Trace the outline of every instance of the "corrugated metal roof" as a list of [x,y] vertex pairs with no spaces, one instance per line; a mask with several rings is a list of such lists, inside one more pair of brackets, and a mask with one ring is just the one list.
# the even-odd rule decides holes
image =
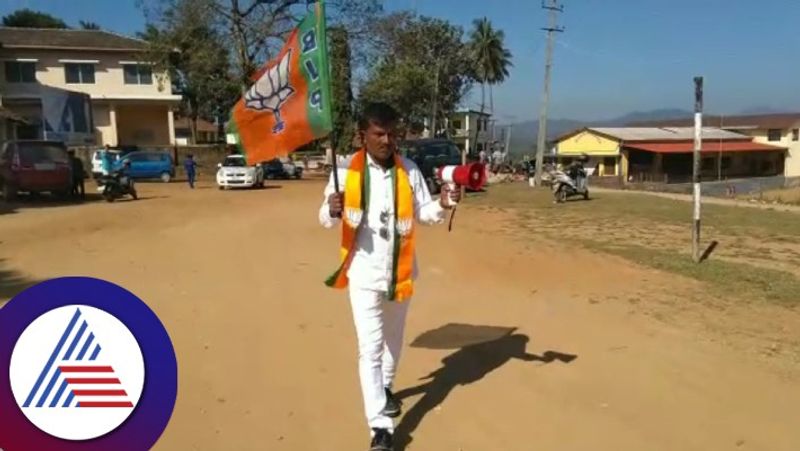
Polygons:
[[[800,127],[800,112],[782,113],[749,115],[722,116],[716,115],[703,115],[703,123],[721,127],[722,128],[737,128],[746,129],[750,128],[763,129],[783,129]],[[693,118],[688,117],[664,120],[648,121],[630,123],[631,126],[644,127],[642,126],[653,127],[690,126],[693,122]]]
[[[588,129],[623,141],[685,141],[694,139],[694,127],[593,127]],[[702,134],[702,139],[723,140],[751,140],[749,136],[713,127],[703,127]]]
[[111,32],[99,30],[51,29],[30,28],[0,27],[0,45],[9,48],[42,48],[65,49],[89,49],[134,51],[145,50],[147,45],[145,41],[124,36]]
[[[752,142],[742,141],[704,141],[702,144],[701,153],[736,152],[752,152],[775,151],[784,151],[788,150],[785,148]],[[629,144],[624,147],[628,148],[657,153],[692,153],[694,148],[693,143],[665,143],[637,143]]]

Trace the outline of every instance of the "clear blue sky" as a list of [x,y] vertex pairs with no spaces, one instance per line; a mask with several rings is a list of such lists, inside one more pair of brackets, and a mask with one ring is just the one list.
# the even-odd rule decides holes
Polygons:
[[[755,107],[766,107],[784,110],[800,111],[800,0],[563,0],[565,10],[558,20],[567,32],[558,34],[555,49],[550,116],[580,119],[602,119],[621,115],[631,111],[667,108],[691,109],[693,104],[692,76],[704,75],[706,85],[706,110],[731,114]],[[416,6],[418,13],[444,18],[468,28],[474,18],[485,16],[506,33],[507,43],[513,54],[515,66],[508,81],[495,89],[495,109],[499,120],[524,121],[538,117],[544,62],[544,32],[539,29],[546,23],[546,13],[540,8],[541,0],[384,0],[388,11]],[[0,14],[24,7],[46,11],[74,24],[81,19],[94,21],[106,28],[130,35],[143,28],[144,19],[133,0],[0,0]],[[467,105],[475,108],[480,98],[477,87]]]

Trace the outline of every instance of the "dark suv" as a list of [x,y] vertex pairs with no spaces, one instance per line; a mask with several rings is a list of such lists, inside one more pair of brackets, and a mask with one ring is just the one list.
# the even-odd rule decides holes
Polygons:
[[400,153],[407,158],[415,162],[420,169],[425,179],[431,194],[438,194],[440,190],[440,185],[436,176],[435,171],[439,167],[447,165],[461,165],[461,151],[452,141],[445,139],[421,139],[419,140],[402,142],[399,146]]
[[52,141],[6,141],[0,148],[0,183],[5,201],[13,200],[20,191],[33,193],[48,192],[64,198],[69,194],[72,184],[72,171],[66,147],[62,142]]

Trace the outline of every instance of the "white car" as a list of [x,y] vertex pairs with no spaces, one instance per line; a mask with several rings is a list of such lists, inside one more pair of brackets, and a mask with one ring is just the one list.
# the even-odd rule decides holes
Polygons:
[[[98,149],[93,152],[91,161],[92,165],[92,174],[95,179],[99,178],[104,172],[103,168],[102,153],[105,149]],[[120,160],[121,152],[117,150],[110,150],[110,153],[114,162]]]
[[264,177],[263,170],[260,165],[250,166],[243,155],[228,155],[222,163],[218,164],[218,169],[216,177],[217,183],[220,190],[228,188],[239,187],[249,188],[258,187],[263,187],[264,183]]

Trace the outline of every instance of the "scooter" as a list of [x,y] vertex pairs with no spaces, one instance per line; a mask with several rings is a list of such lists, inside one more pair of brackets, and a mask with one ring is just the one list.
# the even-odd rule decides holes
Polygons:
[[554,172],[552,178],[552,187],[554,198],[556,203],[564,203],[569,197],[578,196],[582,196],[585,201],[589,199],[588,177],[585,169],[581,166],[570,168],[569,174],[559,170]]
[[115,171],[108,175],[102,175],[98,182],[98,191],[101,192],[107,202],[113,202],[117,199],[121,198],[126,195],[130,195],[135,200],[139,199],[134,184],[133,179],[119,171]]

